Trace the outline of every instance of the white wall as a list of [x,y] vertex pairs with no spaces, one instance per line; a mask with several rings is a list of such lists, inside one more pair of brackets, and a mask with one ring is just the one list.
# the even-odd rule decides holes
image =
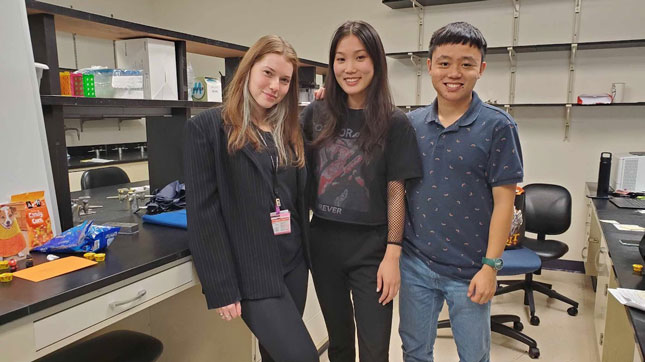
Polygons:
[[[210,1],[206,0],[177,1],[173,0],[113,1],[50,0],[49,2],[137,22],[249,46],[261,35],[272,33],[284,36],[294,45],[300,57],[326,62],[329,43],[333,30],[346,19],[361,19],[370,22],[380,33],[387,52],[417,50],[417,15],[414,9],[392,10],[377,0],[329,0],[325,1],[285,0]],[[561,237],[571,248],[568,259],[581,260],[580,253],[584,243],[584,211],[583,193],[585,181],[596,181],[600,151],[621,152],[645,149],[641,136],[645,130],[643,107],[574,108],[569,141],[564,141],[564,107],[549,108],[516,108],[513,113],[519,123],[526,168],[525,182],[548,182],[562,184],[570,190],[574,198],[573,223],[571,229]],[[624,102],[645,100],[645,48],[580,51],[577,58],[574,88],[575,94],[609,92],[612,82],[626,82]],[[433,31],[448,22],[462,20],[470,22],[482,30],[490,46],[504,46],[512,43],[512,9],[510,0],[489,0],[480,2],[426,7],[423,41],[425,49]],[[645,38],[645,26],[642,21],[645,5],[642,0],[583,0],[579,41],[588,41]],[[516,90],[516,103],[536,103],[565,102],[568,73],[568,52],[545,52],[530,54],[519,54]],[[521,0],[519,45],[571,42],[574,21],[574,1],[550,0],[533,1]],[[501,103],[507,102],[509,95],[509,63],[507,55],[492,55],[487,58],[488,69],[476,88],[483,100],[496,100]],[[397,104],[413,104],[415,100],[416,74],[410,61],[389,59],[390,82]],[[197,75],[217,75],[223,68],[223,61],[197,56],[189,56]],[[106,64],[112,64],[111,47],[108,43],[104,51],[79,50],[79,64],[88,64],[96,54],[105,54]],[[425,73],[422,77],[421,103],[430,103],[435,95],[428,77]],[[65,55],[60,53],[61,65],[69,63],[70,56],[68,35]]]
[[54,233],[60,232],[60,226],[46,137],[31,45],[24,1],[20,0],[3,1],[3,7],[0,13],[0,42],[5,50],[0,53],[0,90],[0,157],[1,161],[0,182],[0,203],[8,202],[12,194],[44,190]]

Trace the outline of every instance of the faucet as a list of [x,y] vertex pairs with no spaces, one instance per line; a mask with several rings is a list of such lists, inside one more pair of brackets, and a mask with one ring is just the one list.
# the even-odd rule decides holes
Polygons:
[[80,130],[77,128],[67,127],[65,125],[64,129],[64,132],[70,131],[74,131],[76,132],[78,141],[80,141]]

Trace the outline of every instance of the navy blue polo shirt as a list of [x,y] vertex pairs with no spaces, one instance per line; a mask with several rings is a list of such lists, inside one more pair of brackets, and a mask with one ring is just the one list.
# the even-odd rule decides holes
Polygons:
[[454,123],[445,129],[438,119],[436,99],[431,105],[411,112],[408,116],[415,130],[422,160],[423,178],[409,181],[407,185],[407,211],[404,238],[405,251],[418,255],[434,271],[441,275],[459,279],[469,280],[482,268],[481,258],[486,255],[490,222],[493,208],[492,187],[523,182],[523,167],[517,125],[510,115],[498,108],[483,103],[474,91],[473,98],[468,110]]

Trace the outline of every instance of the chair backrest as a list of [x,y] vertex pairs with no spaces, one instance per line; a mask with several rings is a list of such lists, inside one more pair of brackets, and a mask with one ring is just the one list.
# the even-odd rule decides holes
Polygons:
[[524,186],[525,194],[525,205],[526,231],[538,234],[538,239],[544,239],[544,235],[556,235],[564,233],[570,227],[572,203],[571,195],[567,189],[559,185],[535,183]]
[[107,167],[103,168],[100,168],[88,170],[84,172],[81,178],[81,188],[82,190],[100,187],[129,183],[130,179],[125,171],[118,167]]

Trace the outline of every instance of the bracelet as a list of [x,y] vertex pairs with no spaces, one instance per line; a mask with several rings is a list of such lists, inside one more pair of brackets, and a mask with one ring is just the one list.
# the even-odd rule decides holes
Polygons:
[[399,242],[387,241],[387,245],[398,245],[396,246],[402,247],[402,242]]

